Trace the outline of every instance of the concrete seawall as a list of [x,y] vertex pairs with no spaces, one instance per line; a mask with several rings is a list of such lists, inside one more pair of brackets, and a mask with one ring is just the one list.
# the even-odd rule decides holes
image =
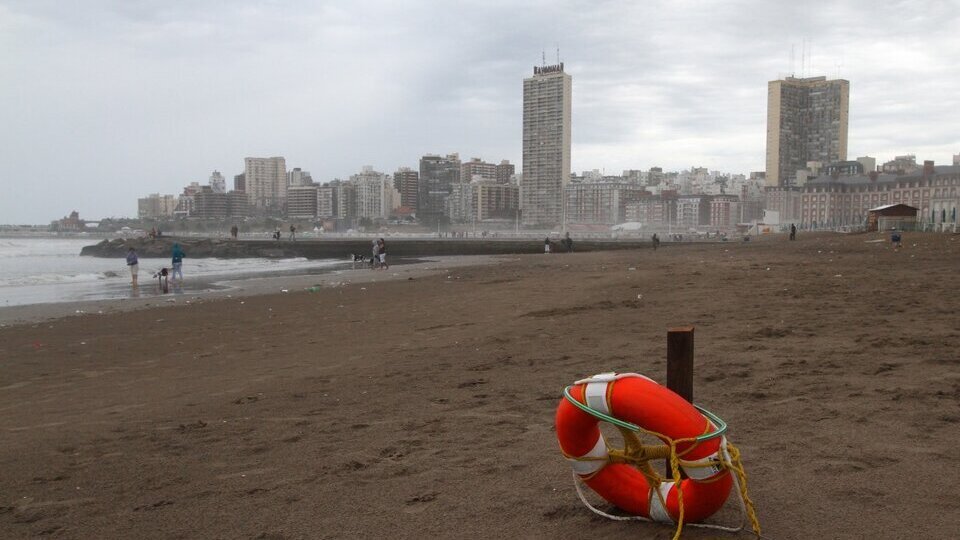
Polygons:
[[[307,239],[294,241],[205,239],[166,237],[158,239],[141,238],[105,240],[95,245],[83,247],[80,255],[100,257],[123,257],[132,245],[141,257],[168,257],[174,242],[180,243],[188,257],[248,258],[253,257],[276,258],[304,257],[310,259],[345,259],[354,253],[369,256],[371,252],[371,238]],[[422,257],[448,255],[482,255],[544,253],[543,240],[521,239],[395,239],[386,238],[388,254],[393,257]],[[634,240],[574,240],[574,252],[651,248],[650,241]],[[558,252],[563,250],[556,240],[552,249]]]

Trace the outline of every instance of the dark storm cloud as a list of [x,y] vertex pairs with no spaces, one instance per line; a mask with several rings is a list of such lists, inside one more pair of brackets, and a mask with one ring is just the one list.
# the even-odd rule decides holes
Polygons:
[[699,166],[739,173],[764,167],[767,81],[789,74],[843,76],[851,81],[849,156],[872,154],[882,161],[904,152],[943,162],[960,150],[956,129],[960,82],[952,73],[960,23],[950,4],[938,2],[692,2],[336,2],[0,1],[0,179],[7,193],[17,185],[18,195],[0,200],[0,222],[44,222],[77,208],[86,216],[134,215],[136,198],[151,192],[176,193],[189,181],[204,182],[214,168],[230,176],[241,171],[244,156],[285,155],[289,167],[301,166],[323,181],[351,174],[367,163],[389,173],[401,166],[416,166],[420,154],[458,152],[464,157],[521,160],[521,83],[545,52],[547,63],[556,60],[556,45],[574,81],[574,170]]

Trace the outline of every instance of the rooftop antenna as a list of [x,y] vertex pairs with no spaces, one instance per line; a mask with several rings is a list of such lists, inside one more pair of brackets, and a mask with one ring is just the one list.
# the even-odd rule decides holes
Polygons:
[[542,62],[541,66],[544,67],[546,66],[545,55],[545,49],[543,49],[542,52]]
[[560,50],[558,42],[556,45],[556,49],[557,65],[561,64],[560,63]]
[[795,77],[795,44],[791,44],[790,61],[790,65],[789,69],[790,77]]
[[805,78],[806,56],[806,38],[802,39],[801,63],[801,78]]

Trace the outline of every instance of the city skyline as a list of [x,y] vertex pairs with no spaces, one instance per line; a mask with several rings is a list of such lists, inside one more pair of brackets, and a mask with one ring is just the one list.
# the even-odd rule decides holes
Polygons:
[[[105,2],[78,12],[57,3],[0,1],[0,66],[12,82],[0,88],[0,119],[5,127],[0,144],[0,184],[9,195],[0,200],[0,223],[46,223],[76,208],[88,217],[135,216],[131,201],[148,192],[172,193],[218,169],[228,178],[242,172],[243,157],[285,155],[288,165],[310,171],[317,182],[347,177],[365,163],[388,173],[402,166],[417,168],[416,158],[427,153],[461,152],[461,157],[521,162],[522,82],[532,64],[555,62],[557,40],[568,71],[574,74],[572,169],[618,171],[658,166],[675,171],[697,165],[739,173],[764,170],[767,83],[787,75],[841,77],[852,82],[848,156],[870,155],[882,162],[907,153],[946,164],[960,148],[955,127],[960,83],[949,74],[950,54],[960,42],[957,15],[942,4],[879,5],[868,2],[810,3],[800,6],[747,3],[732,9],[683,10],[682,6],[607,2],[584,12],[572,4],[551,4],[546,20],[543,6],[472,6],[445,11],[428,2],[398,8],[376,2],[338,8],[287,3],[268,11],[242,2],[229,11],[215,5],[178,6]],[[428,37],[409,34],[429,14],[438,32]],[[265,40],[257,30],[266,25],[286,30]],[[737,30],[748,12],[755,23],[745,37]],[[365,39],[383,29],[382,40]]]

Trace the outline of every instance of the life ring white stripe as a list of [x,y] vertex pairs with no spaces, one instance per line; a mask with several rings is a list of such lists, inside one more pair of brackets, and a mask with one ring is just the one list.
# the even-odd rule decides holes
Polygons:
[[[680,460],[680,465],[688,477],[694,480],[699,481],[705,480],[717,475],[725,470],[720,462],[720,449],[718,451],[706,457],[696,460]],[[720,448],[726,447],[726,440],[723,435],[720,440]],[[711,466],[707,467],[697,466],[690,466],[703,464],[713,462]]]
[[662,482],[659,487],[659,497],[656,489],[650,489],[649,512],[649,518],[654,521],[665,523],[674,523],[665,506],[670,490],[674,486],[674,482]]
[[587,406],[604,414],[611,414],[607,402],[607,394],[608,382],[591,382],[586,385],[585,392],[585,397]]
[[598,471],[606,465],[608,456],[606,444],[601,434],[598,438],[593,448],[585,454],[578,458],[597,458],[589,460],[581,460],[577,458],[568,458],[575,473],[579,475],[589,475]]

